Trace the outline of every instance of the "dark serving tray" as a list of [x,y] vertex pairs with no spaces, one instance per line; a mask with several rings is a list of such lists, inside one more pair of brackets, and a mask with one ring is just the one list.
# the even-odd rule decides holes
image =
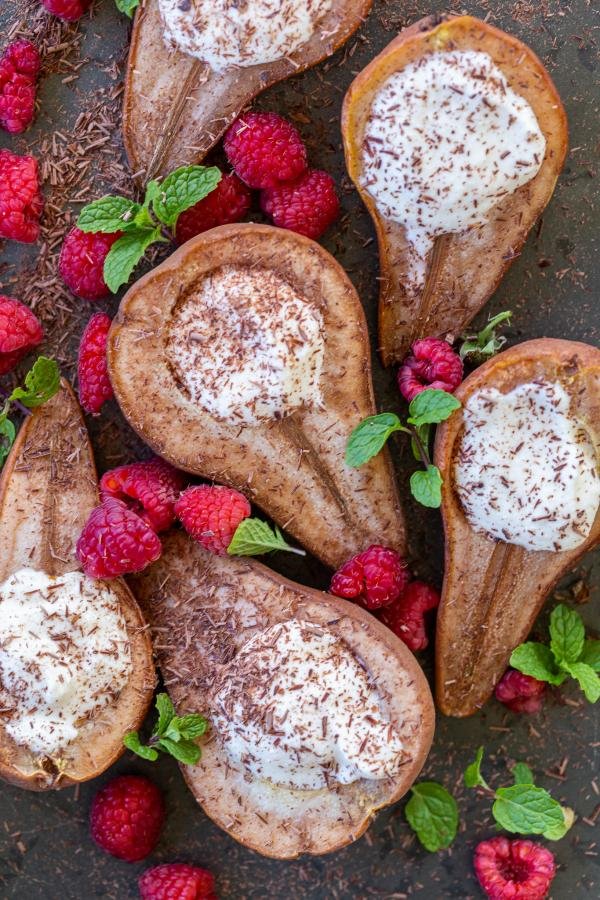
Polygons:
[[[84,897],[137,898],[136,877],[149,865],[167,861],[186,861],[212,868],[222,898],[428,898],[482,897],[471,868],[472,849],[479,840],[495,835],[489,801],[462,789],[462,771],[480,743],[487,749],[486,773],[492,784],[509,783],[508,762],[528,761],[539,782],[576,811],[577,822],[564,840],[551,846],[560,867],[550,894],[556,900],[600,895],[596,822],[600,804],[598,715],[577,690],[565,686],[533,717],[513,715],[493,700],[470,720],[439,719],[434,747],[422,777],[443,782],[459,799],[461,831],[451,850],[429,855],[418,844],[403,817],[403,802],[381,814],[361,841],[334,855],[291,862],[268,861],[241,847],[214,826],[196,805],[172,759],[149,765],[128,754],[97,782],[55,793],[32,794],[4,785],[0,788],[0,898],[26,900],[64,900]],[[0,0],[0,49],[21,23],[22,33],[34,32],[47,46],[37,122],[24,136],[0,135],[0,145],[43,158],[47,207],[43,240],[36,246],[0,243],[0,290],[34,305],[49,335],[47,349],[60,358],[64,374],[73,379],[78,338],[93,305],[73,298],[56,280],[56,259],[65,228],[82,203],[109,191],[132,189],[123,161],[117,114],[130,24],[110,0],[99,0],[76,26],[64,26],[41,13],[38,0]],[[598,344],[600,333],[600,178],[600,10],[596,0],[490,0],[478,3],[450,1],[448,9],[476,14],[523,39],[538,52],[552,74],[568,111],[572,148],[552,202],[481,318],[509,307],[515,313],[509,342],[542,336],[564,337]],[[361,294],[374,335],[377,287],[377,254],[371,222],[345,174],[339,124],[342,96],[356,73],[405,25],[442,7],[440,3],[376,0],[370,19],[342,51],[321,66],[267,91],[258,105],[292,116],[309,145],[311,163],[333,173],[342,189],[344,216],[323,242],[350,274]],[[147,772],[164,790],[169,817],[157,851],[144,863],[129,866],[99,851],[89,837],[87,819],[92,794],[116,772]],[[423,576],[441,581],[441,527],[438,515],[415,507],[405,492],[410,455],[398,444],[396,454],[417,571]],[[144,455],[144,448],[125,424],[116,405],[110,404],[102,416],[89,422],[100,470]],[[589,627],[598,627],[590,597],[599,594],[600,553],[589,555],[562,586],[562,596],[577,604]],[[272,564],[304,583],[326,588],[328,574],[315,561],[273,559]],[[376,385],[382,409],[397,402],[392,375],[376,368]],[[426,652],[422,663],[431,675],[432,653]],[[117,299],[100,306],[114,313]]]

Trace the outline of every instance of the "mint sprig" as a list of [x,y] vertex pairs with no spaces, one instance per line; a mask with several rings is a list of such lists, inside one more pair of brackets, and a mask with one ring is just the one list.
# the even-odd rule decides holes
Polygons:
[[157,761],[160,751],[172,756],[180,762],[187,765],[195,765],[201,757],[201,750],[195,740],[207,732],[209,726],[208,721],[200,714],[190,714],[180,717],[176,715],[174,706],[166,693],[159,693],[156,698],[158,717],[153,733],[147,744],[142,743],[137,731],[127,733],[123,739],[124,745],[139,756],[150,761]]
[[481,771],[481,766],[483,758],[484,750],[483,746],[480,746],[477,751],[474,762],[469,765],[465,771],[464,776],[464,783],[467,788],[481,787],[489,789],[489,786],[483,777]]
[[60,370],[55,360],[40,356],[26,375],[23,386],[16,387],[8,396],[4,395],[4,404],[0,411],[0,468],[2,467],[14,443],[16,436],[16,425],[9,416],[14,403],[26,416],[29,410],[41,406],[57,393],[60,387]]
[[277,526],[271,528],[268,523],[256,518],[246,518],[239,524],[227,549],[228,555],[243,556],[254,556],[276,551],[285,551],[304,556],[306,551],[291,546],[286,542]]
[[461,335],[462,342],[459,351],[460,358],[474,365],[480,365],[500,351],[506,342],[506,336],[496,334],[497,327],[503,323],[511,324],[512,311],[504,311],[491,318],[486,327],[478,333]]
[[119,11],[124,13],[130,18],[132,18],[133,14],[139,5],[140,0],[115,0],[116,5]]
[[456,836],[459,820],[457,803],[450,793],[441,785],[435,782],[420,782],[411,787],[412,794],[405,808],[405,815],[409,824],[426,850],[433,852],[449,847]]

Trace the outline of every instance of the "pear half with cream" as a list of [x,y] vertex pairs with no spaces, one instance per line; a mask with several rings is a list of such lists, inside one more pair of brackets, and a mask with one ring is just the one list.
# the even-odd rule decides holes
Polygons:
[[404,30],[356,78],[346,95],[343,113],[343,133],[348,170],[374,220],[379,240],[381,273],[379,321],[379,339],[384,365],[403,360],[413,340],[429,335],[458,334],[491,296],[511,261],[518,256],[527,235],[551,197],[567,151],[566,115],[550,76],[534,53],[524,43],[473,17],[441,14],[424,19]]
[[123,752],[123,734],[140,727],[154,692],[155,676],[150,642],[142,615],[127,585],[118,578],[104,583],[84,576],[75,555],[75,544],[91,510],[98,502],[96,473],[87,432],[76,399],[65,381],[57,394],[25,420],[3,471],[0,486],[0,777],[32,791],[60,788],[93,778],[110,766]]
[[445,579],[437,623],[436,652],[437,701],[442,712],[462,717],[475,712],[487,700],[505,669],[514,648],[526,639],[535,619],[554,584],[574,567],[583,554],[600,543],[600,349],[580,343],[548,339],[525,342],[497,355],[470,375],[455,392],[462,405],[438,430],[434,457],[444,479],[442,508],[446,545]]
[[393,633],[357,605],[293,583],[253,560],[212,556],[180,531],[165,537],[162,559],[131,580],[156,637],[156,650],[165,685],[179,713],[202,711],[212,725],[198,765],[181,767],[187,783],[208,816],[236,840],[266,856],[286,858],[331,852],[359,838],[377,810],[400,799],[418,776],[431,745],[434,726],[433,704],[427,681],[411,652]]
[[232,121],[255,96],[273,84],[314,65],[329,56],[346,41],[368,15],[373,0],[191,0],[147,0],[137,8],[127,69],[123,114],[124,141],[132,170],[145,182],[158,175],[165,175],[178,166],[199,161],[218,140]]
[[130,288],[123,300],[109,336],[108,357],[111,379],[120,407],[131,425],[156,452],[182,469],[239,489],[327,565],[336,567],[371,544],[381,543],[403,552],[404,529],[389,456],[383,453],[358,470],[344,463],[345,442],[356,421],[376,413],[371,378],[370,350],[363,308],[352,284],[337,262],[321,246],[293,232],[252,224],[218,227],[190,241]]

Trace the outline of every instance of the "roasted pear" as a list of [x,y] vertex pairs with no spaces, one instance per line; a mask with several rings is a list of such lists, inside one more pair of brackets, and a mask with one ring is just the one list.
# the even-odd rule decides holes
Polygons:
[[[166,536],[162,558],[131,581],[156,637],[156,650],[165,685],[179,713],[202,711],[213,725],[198,765],[181,767],[187,783],[208,816],[236,840],[266,856],[289,859],[305,853],[326,854],[355,840],[366,830],[375,811],[396,801],[408,790],[422,768],[433,737],[434,709],[427,681],[411,652],[395,635],[359,606],[293,583],[255,561],[210,555],[180,531]],[[243,720],[256,696],[256,671],[261,669],[261,660],[252,657],[252,647],[266,634],[267,651],[276,639],[277,626],[292,623],[341,643],[379,696],[378,702],[384,713],[383,727],[374,719],[362,738],[361,714],[353,716],[353,738],[362,746],[368,742],[370,728],[384,727],[384,742],[401,741],[401,763],[389,777],[361,777],[343,784],[332,774],[320,788],[291,787],[266,771],[270,764],[280,764],[277,739],[268,754],[262,774],[248,770],[240,760],[231,756],[220,724],[230,705],[224,700],[223,683],[235,690],[239,678]],[[290,721],[297,715],[296,688],[306,697],[312,677],[324,695],[315,708],[314,719],[303,733],[307,752],[320,737],[339,730],[339,711],[347,685],[341,668],[328,673],[339,677],[326,687],[324,670],[311,662],[310,649],[302,648],[310,669],[303,685],[291,685],[284,715],[281,706],[266,698],[261,684],[260,692],[265,734],[281,733],[289,711]],[[260,754],[261,733],[252,746],[252,754]],[[233,720],[233,729],[243,732],[243,724]],[[335,698],[328,706],[329,687]]]
[[[109,336],[108,357],[111,380],[121,409],[132,427],[157,453],[181,469],[238,488],[326,564],[335,567],[375,542],[404,551],[404,530],[389,457],[383,453],[358,470],[344,464],[345,441],[357,421],[376,412],[371,380],[370,353],[364,313],[355,289],[337,262],[319,245],[292,232],[261,225],[248,224],[215,228],[186,243],[163,263],[132,286],[123,299]],[[299,391],[311,401],[290,406],[292,395]],[[293,372],[282,363],[283,355],[295,352]],[[281,393],[277,403],[269,407],[269,390]]]
[[[342,123],[347,169],[375,223],[380,253],[379,342],[384,365],[402,361],[412,341],[427,335],[457,334],[470,322],[499,284],[511,261],[518,256],[528,233],[550,199],[566,156],[568,136],[565,112],[550,76],[534,53],[520,41],[473,17],[442,14],[423,19],[404,30],[355,78],[345,98]],[[442,233],[453,219],[442,214],[447,202],[455,218],[458,212],[468,224],[454,233]],[[407,95],[394,101],[390,79],[404,72]],[[452,55],[469,54],[470,75],[453,71]],[[519,116],[508,115],[508,91],[524,119],[523,133],[515,139],[509,130],[521,128]],[[384,117],[373,112],[376,99],[390,96]],[[482,215],[482,197],[474,194],[480,185],[487,191],[486,214]],[[423,82],[425,65],[444,67]],[[477,132],[472,131],[473,109],[483,124]],[[494,177],[499,176],[498,191],[488,188]],[[465,135],[460,128],[461,109],[465,112]],[[480,84],[493,85],[489,99]],[[479,94],[479,112],[471,105]],[[498,145],[496,157],[488,148]]]
[[164,175],[178,166],[200,161],[221,136],[232,121],[255,96],[273,84],[314,65],[329,56],[348,39],[368,15],[373,0],[332,0],[330,9],[319,22],[311,38],[293,53],[269,63],[249,66],[232,66],[216,72],[200,60],[166,44],[158,0],[147,0],[137,9],[127,68],[123,115],[123,130],[125,146],[133,172],[146,181],[158,175]]
[[[3,471],[0,486],[0,579],[2,583],[21,570],[34,570],[60,580],[80,569],[75,553],[76,541],[91,510],[98,502],[96,473],[89,438],[76,400],[68,384],[63,381],[59,393],[28,417],[22,426]],[[125,622],[131,657],[130,674],[122,689],[94,715],[87,715],[77,722],[77,736],[66,744],[59,754],[34,752],[25,744],[14,740],[10,733],[11,708],[3,708],[0,717],[0,776],[21,787],[37,791],[65,787],[97,776],[112,764],[123,751],[123,734],[141,725],[153,694],[155,679],[151,645],[142,615],[127,585],[120,578],[110,582],[111,599]],[[72,631],[54,638],[68,649],[79,626],[74,617]],[[51,668],[58,673],[66,662],[55,656]],[[7,621],[0,602],[0,628],[5,631]],[[37,667],[43,665],[45,652],[32,662]],[[0,693],[10,685],[0,677]],[[2,707],[7,707],[7,694],[3,693]],[[50,732],[57,724],[50,721],[47,727]],[[93,610],[84,613],[93,619]],[[106,610],[98,608],[98,617]],[[109,645],[113,635],[105,637]]]
[[[434,458],[444,478],[442,510],[445,530],[445,578],[437,623],[436,654],[437,703],[446,715],[468,716],[484,705],[506,668],[513,649],[525,640],[553,585],[600,541],[600,515],[596,510],[598,491],[598,452],[600,448],[600,350],[581,343],[549,339],[524,342],[496,356],[472,373],[455,392],[463,407],[438,429]],[[573,463],[566,440],[547,428],[553,414],[578,424],[579,432],[575,442],[591,460],[578,497],[579,519],[587,506],[589,528],[584,528],[576,516],[569,522],[568,495],[563,493],[563,473],[571,471]],[[469,510],[496,511],[507,540],[496,539],[474,527],[465,514],[465,503]],[[476,397],[484,398],[481,416],[465,445],[465,409],[477,404]],[[504,436],[490,430],[491,417],[500,409],[499,400],[507,407]],[[474,484],[456,468],[475,459]],[[556,550],[532,549],[548,542],[548,535]],[[488,490],[488,477],[496,479],[494,490]],[[550,467],[552,477],[549,485],[546,471],[541,466]],[[485,445],[500,456],[489,457]],[[510,491],[521,478],[521,490]]]

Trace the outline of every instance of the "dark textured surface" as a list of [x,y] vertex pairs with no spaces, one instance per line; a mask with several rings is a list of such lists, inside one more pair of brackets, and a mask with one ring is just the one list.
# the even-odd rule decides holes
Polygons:
[[[403,803],[381,814],[363,840],[333,856],[290,863],[269,862],[239,847],[206,819],[185,787],[175,764],[165,759],[155,767],[125,756],[114,771],[147,771],[164,787],[169,817],[161,843],[149,863],[179,860],[210,866],[217,876],[220,894],[226,898],[458,898],[481,896],[471,871],[472,846],[495,833],[488,800],[462,789],[462,771],[480,742],[488,751],[486,773],[493,785],[510,783],[507,765],[518,758],[531,764],[538,782],[575,809],[579,820],[566,838],[552,847],[560,867],[550,895],[555,899],[596,897],[600,891],[597,838],[591,819],[600,797],[592,781],[598,770],[598,715],[568,686],[548,699],[542,713],[532,718],[514,716],[492,701],[478,716],[462,722],[440,718],[434,748],[423,775],[455,791],[461,810],[461,832],[452,849],[436,855],[426,854],[416,843],[402,815]],[[599,189],[600,14],[596,0],[570,2],[492,0],[488,3],[449,3],[449,8],[483,16],[528,42],[548,65],[568,111],[572,149],[552,203],[485,313],[512,307],[515,313],[510,342],[536,336],[556,336],[598,343],[600,324],[598,253]],[[90,843],[86,818],[96,783],[74,790],[35,796],[4,785],[0,790],[0,897],[27,900],[91,897],[124,898],[137,896],[135,877],[147,864],[129,865],[105,856]],[[343,187],[344,221],[324,242],[346,268],[359,289],[373,327],[376,318],[377,258],[370,221],[344,174],[338,116],[344,91],[356,73],[405,25],[440,8],[436,3],[376,0],[370,20],[344,50],[327,63],[266,93],[259,105],[292,115],[309,143],[311,162],[332,172]],[[82,18],[84,65],[76,82],[64,84],[60,76],[50,74],[41,85],[42,111],[34,128],[21,138],[0,135],[0,145],[25,152],[43,132],[69,129],[96,89],[111,89],[121,76],[129,24],[109,0],[98,0],[94,19]],[[406,497],[415,564],[421,574],[440,580],[441,531],[437,514],[417,512]],[[56,307],[40,304],[53,347],[73,361],[77,340],[91,306],[67,297]],[[91,428],[101,468],[123,461],[142,451],[113,405]],[[36,262],[36,247],[0,246],[0,290],[18,295],[26,270]],[[589,556],[565,585],[579,585],[576,594],[582,600],[581,579],[598,595],[600,555]],[[26,19],[36,0],[0,0],[0,33],[18,18]],[[319,565],[294,563],[293,577],[323,587],[327,578]],[[396,403],[390,375],[376,371],[378,397],[382,408]],[[591,602],[579,607],[589,626],[599,625]],[[408,454],[399,459],[400,482],[405,486]],[[426,652],[424,664],[430,671],[432,658]],[[544,617],[537,630],[546,632]],[[99,196],[105,186],[96,181]]]

